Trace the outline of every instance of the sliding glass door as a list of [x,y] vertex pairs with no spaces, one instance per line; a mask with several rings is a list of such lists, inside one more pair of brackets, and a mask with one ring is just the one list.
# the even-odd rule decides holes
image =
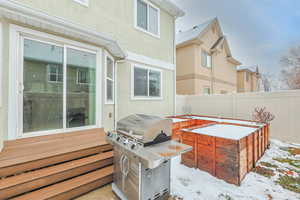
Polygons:
[[60,132],[72,128],[82,128],[96,125],[96,52],[91,51],[68,46],[63,44],[58,44],[35,40],[28,38],[23,38],[23,81],[24,88],[22,95],[23,103],[22,116],[23,120],[22,129],[22,134],[45,132]]

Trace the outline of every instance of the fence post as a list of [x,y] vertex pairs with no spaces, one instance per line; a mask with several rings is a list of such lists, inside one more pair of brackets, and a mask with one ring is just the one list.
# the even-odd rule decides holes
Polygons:
[[232,116],[230,117],[236,118],[237,116],[236,117],[237,114],[237,110],[236,109],[237,105],[237,101],[236,103],[237,99],[237,94],[232,94]]

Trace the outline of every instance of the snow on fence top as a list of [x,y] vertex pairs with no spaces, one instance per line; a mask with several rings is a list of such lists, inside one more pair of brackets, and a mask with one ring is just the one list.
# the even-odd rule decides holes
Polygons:
[[193,116],[185,116],[185,118],[187,118],[203,120],[213,121],[223,123],[221,122],[228,123],[237,124],[253,126],[260,126],[260,127],[264,126],[263,124],[249,121],[236,120],[230,119],[215,118],[211,117],[207,117]]
[[188,121],[188,119],[183,119],[175,118],[171,118],[174,124],[175,123],[181,122]]
[[245,137],[249,135],[257,130],[257,128],[246,127],[242,126],[232,125],[221,124],[218,124],[214,125],[187,131],[190,132],[206,135],[223,138],[228,139],[238,140]]

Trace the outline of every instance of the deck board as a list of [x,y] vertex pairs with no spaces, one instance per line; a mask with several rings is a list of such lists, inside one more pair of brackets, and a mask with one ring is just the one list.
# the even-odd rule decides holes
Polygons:
[[26,200],[30,199],[31,200],[54,199],[70,199],[75,197],[79,194],[85,191],[89,191],[96,188],[100,186],[112,182],[113,165],[108,167],[104,168],[69,180],[50,186],[18,197],[13,199],[18,200]]
[[[15,172],[19,171],[13,168],[18,168],[18,165],[22,165],[26,164],[30,165],[30,162],[41,161],[41,163],[52,164],[48,162],[52,159],[54,163],[55,160],[67,159],[73,159],[80,158],[80,155],[86,156],[93,153],[99,153],[99,152],[111,149],[105,138],[105,134],[103,129],[94,129],[86,131],[81,131],[69,133],[51,135],[34,138],[28,138],[11,141],[5,143],[3,151],[0,154],[0,176],[2,175],[1,171],[5,170],[5,168],[11,168]],[[39,166],[43,167],[44,165]]]

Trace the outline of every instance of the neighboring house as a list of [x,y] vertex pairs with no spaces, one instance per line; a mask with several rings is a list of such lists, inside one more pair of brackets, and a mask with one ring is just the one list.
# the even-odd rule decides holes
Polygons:
[[29,137],[80,130],[86,130],[97,127],[103,127],[107,130],[113,129],[117,120],[130,114],[135,113],[153,114],[162,116],[173,115],[175,108],[175,37],[175,19],[184,15],[183,11],[167,0],[128,0],[124,1],[116,0],[50,0],[34,1],[30,0],[6,1],[0,0],[1,65],[0,118],[0,125],[4,140],[13,140],[18,138]]
[[196,26],[186,31],[180,31],[176,36],[177,80],[177,94],[184,95],[220,94],[232,93],[236,92],[237,84],[237,72],[236,67],[242,63],[233,58],[229,46],[227,39],[223,33],[217,18],[204,23]]
[[259,91],[259,87],[260,77],[261,77],[258,67],[251,67],[243,66],[239,66],[238,69],[237,77],[238,83],[238,91],[239,93],[248,92],[255,92]]

